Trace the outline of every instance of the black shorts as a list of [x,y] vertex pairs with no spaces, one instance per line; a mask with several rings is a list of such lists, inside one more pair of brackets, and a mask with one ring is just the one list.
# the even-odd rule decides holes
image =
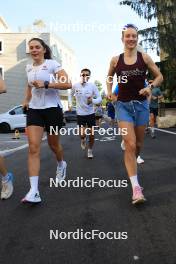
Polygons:
[[91,127],[96,126],[95,118],[95,114],[89,114],[91,115],[87,115],[81,116],[82,115],[77,115],[77,122],[79,126],[87,127],[86,126],[89,128],[93,128]]
[[29,110],[27,112],[27,126],[31,126],[32,125],[37,126],[44,127],[49,134],[50,130],[50,126],[52,126],[54,130],[60,130],[63,124],[63,115],[62,108],[58,107],[54,107],[43,109],[35,109],[29,108]]
[[158,116],[158,108],[154,108],[150,107],[150,112],[151,114],[152,112],[155,117]]
[[95,116],[96,121],[97,120],[102,119],[102,116]]

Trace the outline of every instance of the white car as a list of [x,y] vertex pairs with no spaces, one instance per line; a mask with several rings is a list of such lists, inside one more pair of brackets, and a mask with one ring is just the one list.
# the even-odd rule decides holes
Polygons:
[[18,128],[19,129],[24,129],[26,126],[26,114],[23,113],[22,105],[18,105],[20,106],[17,106],[4,113],[0,114],[0,132],[6,133],[4,132],[10,132],[10,131]]

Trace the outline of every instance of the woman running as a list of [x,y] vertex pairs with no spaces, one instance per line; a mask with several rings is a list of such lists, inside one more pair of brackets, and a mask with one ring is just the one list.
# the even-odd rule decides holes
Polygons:
[[[133,194],[132,199],[132,204],[143,202],[145,201],[145,199],[138,181],[137,168],[137,163],[136,158],[140,152],[141,147],[143,143],[146,125],[148,124],[149,118],[149,104],[147,98],[151,93],[152,88],[157,87],[162,83],[163,79],[162,75],[157,67],[148,54],[137,51],[138,35],[138,30],[136,26],[132,24],[127,24],[122,31],[122,39],[124,46],[124,53],[112,58],[109,69],[107,83],[108,97],[111,98],[112,94],[113,76],[116,74],[119,80],[120,77],[119,87],[117,107],[118,119],[120,128],[127,128],[127,135],[123,136],[123,139],[125,143],[124,159],[127,172],[132,185]],[[146,73],[147,69],[151,72],[154,78],[152,83],[146,87],[145,86]]]
[[[42,39],[36,38],[32,38],[29,42],[29,52],[33,61],[32,64],[27,65],[26,69],[27,73],[28,82],[25,99],[23,105],[23,107],[28,109],[27,114],[27,126],[29,147],[28,160],[28,167],[30,184],[31,188],[27,194],[22,200],[22,202],[31,202],[33,203],[42,202],[39,194],[38,185],[40,165],[40,147],[45,127],[47,134],[48,145],[56,156],[57,164],[56,178],[59,181],[63,180],[66,176],[66,163],[63,159],[63,152],[62,147],[59,142],[59,136],[55,133],[50,133],[52,127],[54,132],[58,130],[62,127],[63,120],[62,107],[58,91],[61,90],[70,89],[72,85],[68,80],[68,76],[59,63],[51,58],[51,50]],[[50,82],[51,76],[55,76],[59,80],[56,82]]]

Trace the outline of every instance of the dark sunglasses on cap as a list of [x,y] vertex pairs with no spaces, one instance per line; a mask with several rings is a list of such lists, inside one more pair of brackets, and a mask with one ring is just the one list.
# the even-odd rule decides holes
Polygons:
[[138,28],[133,24],[127,24],[123,27],[123,31],[124,31],[128,28],[134,28],[137,32],[138,30]]

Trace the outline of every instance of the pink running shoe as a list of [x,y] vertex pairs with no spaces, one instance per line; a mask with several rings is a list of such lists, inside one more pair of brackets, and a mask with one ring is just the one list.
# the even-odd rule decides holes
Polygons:
[[132,204],[143,203],[145,200],[146,202],[146,200],[142,192],[142,188],[139,186],[135,186],[133,189],[133,191]]

